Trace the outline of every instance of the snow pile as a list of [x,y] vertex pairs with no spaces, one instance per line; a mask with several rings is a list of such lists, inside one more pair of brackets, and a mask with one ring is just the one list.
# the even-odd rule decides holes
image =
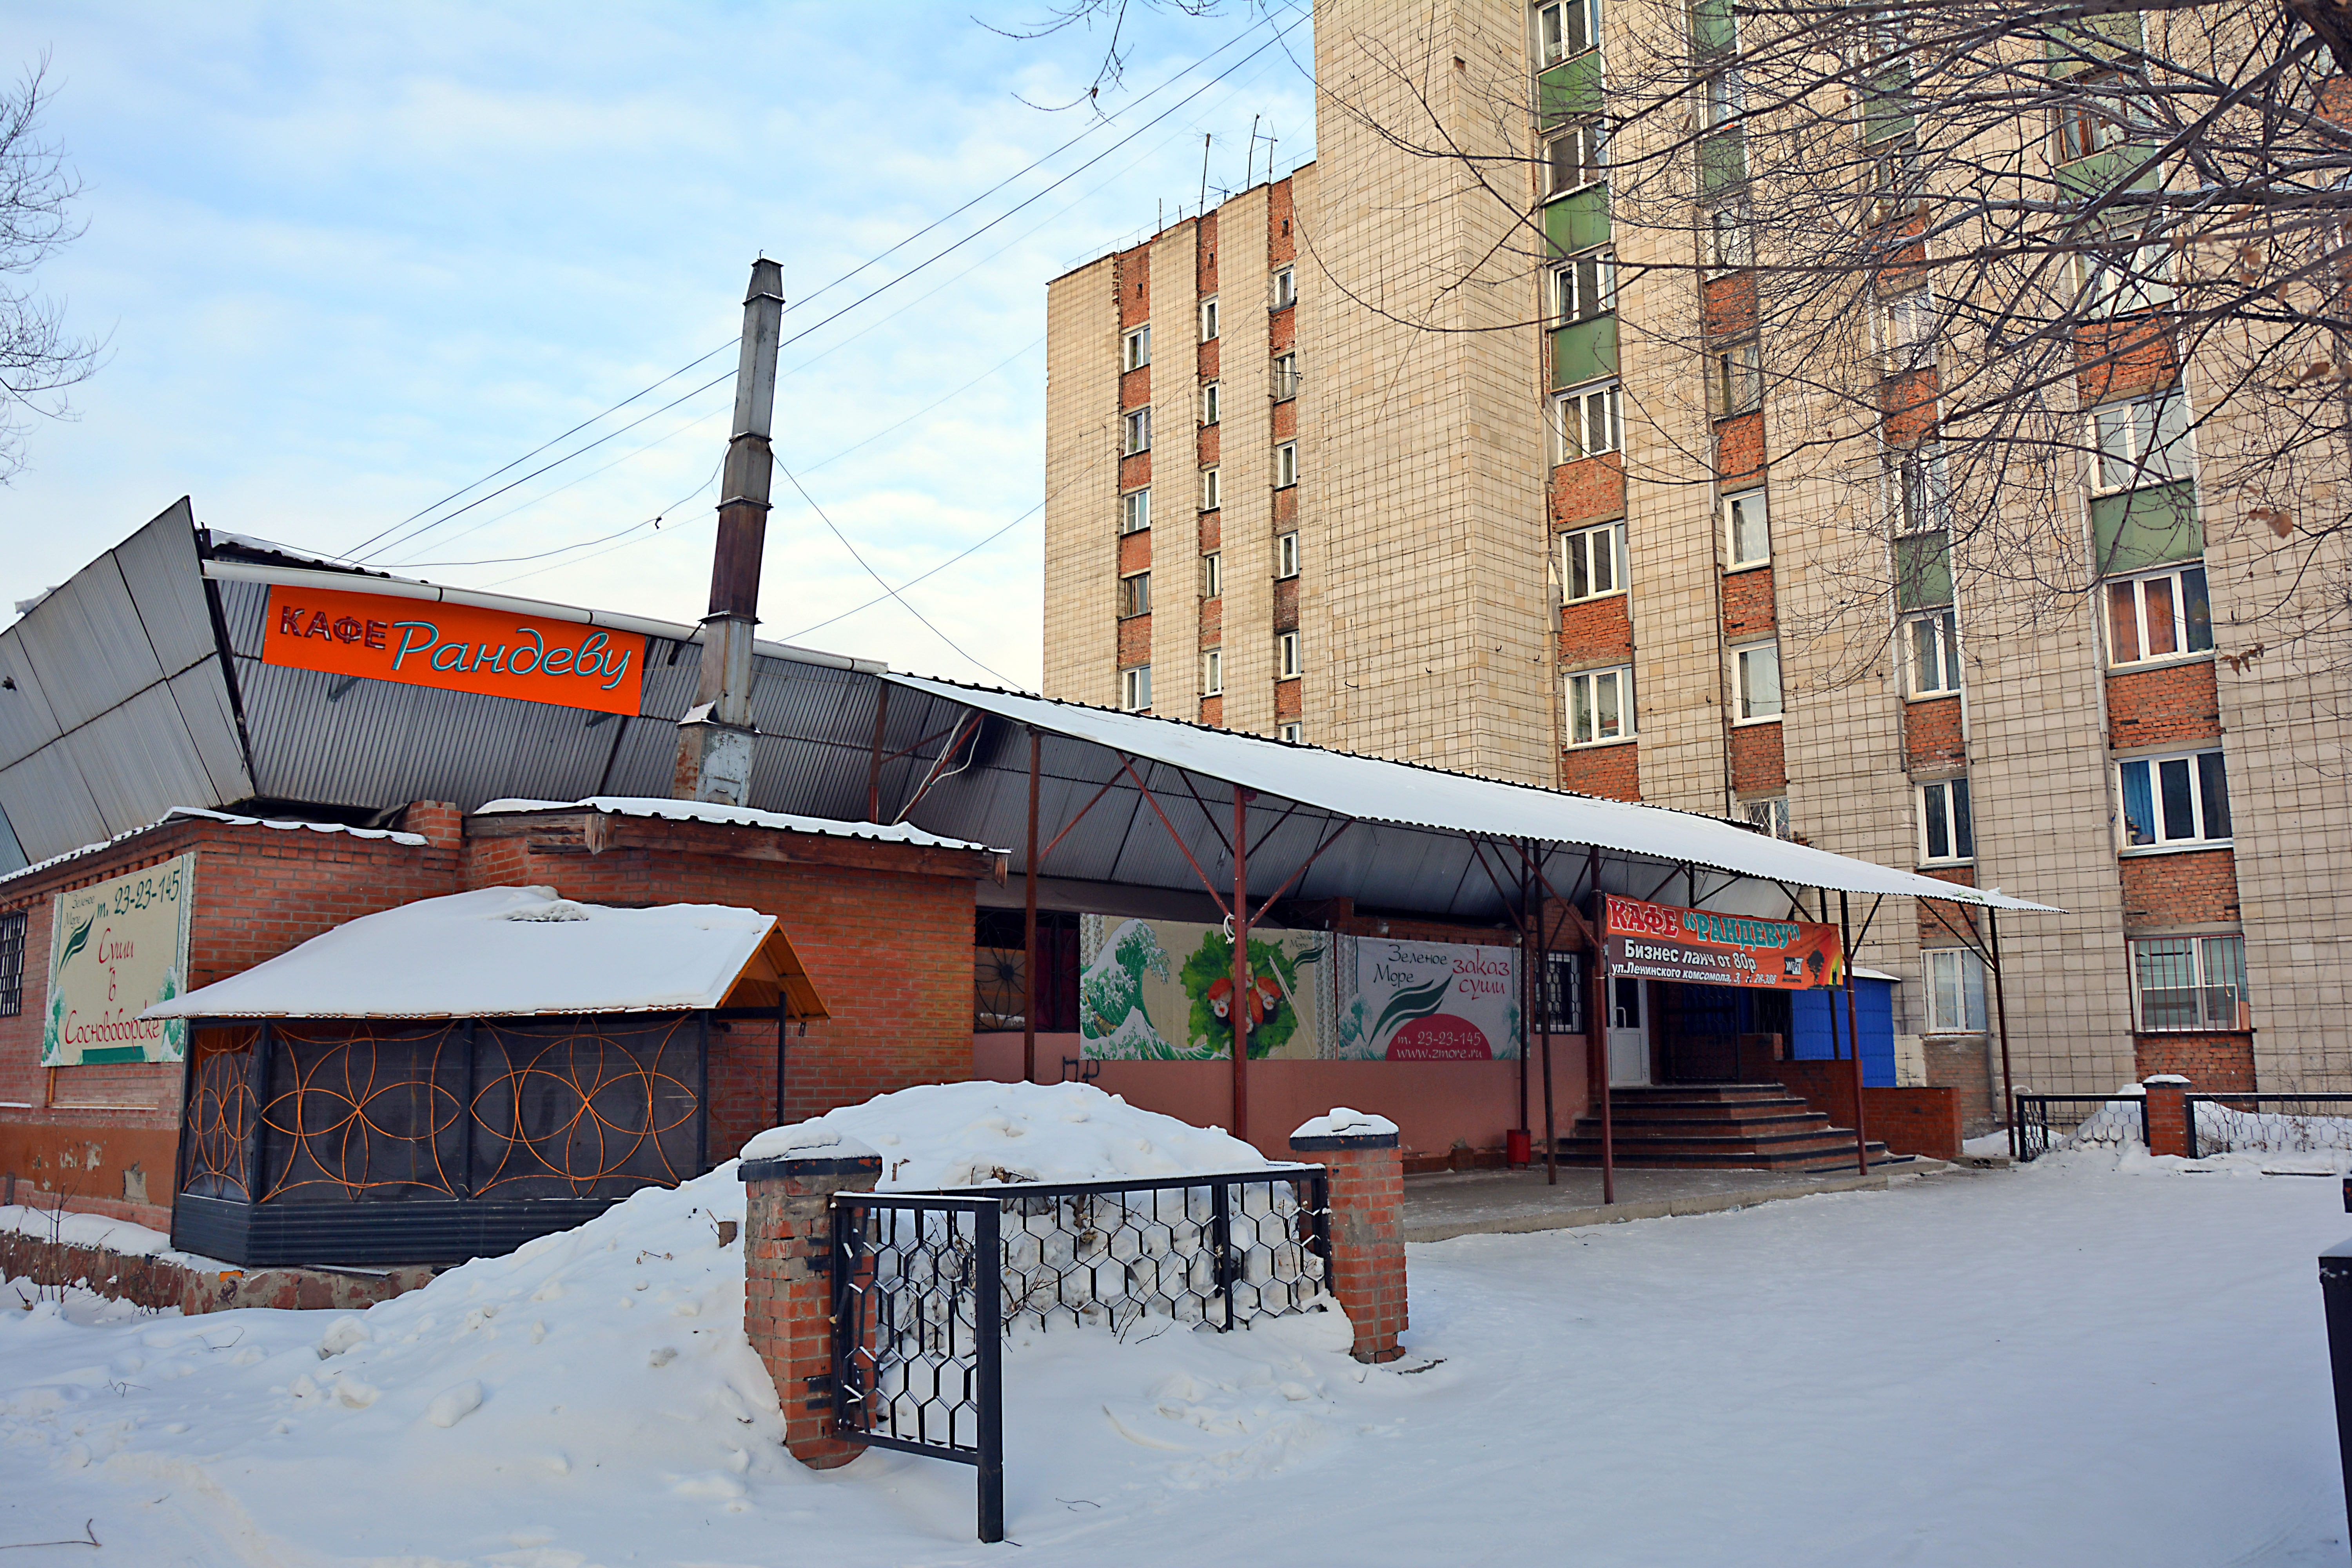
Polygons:
[[927,1191],[1008,1183],[1055,1184],[1264,1170],[1271,1163],[1255,1148],[1214,1127],[1201,1129],[1174,1118],[1129,1106],[1122,1098],[1080,1083],[1039,1084],[970,1081],[909,1088],[788,1128],[773,1129],[753,1137],[741,1151],[747,1160],[787,1152],[803,1128],[821,1127],[857,1140],[878,1152],[884,1163],[879,1191]]
[[2120,1151],[2146,1145],[2143,1109],[2145,1090],[2140,1083],[2123,1084],[2116,1092],[2121,1099],[2102,1103],[2063,1140],[2053,1139],[2053,1146],[2078,1150],[2095,1148]]
[[[664,797],[593,796],[572,802],[510,797],[490,800],[476,809],[476,816],[592,810],[606,815],[745,826],[936,847],[998,853],[981,844],[929,834],[903,824],[887,825],[819,817]],[[707,715],[708,704],[694,712]]]
[[2324,1162],[2338,1168],[2352,1161],[2352,1117],[2301,1115],[2234,1109],[2226,1105],[2200,1101],[2192,1108],[2196,1118],[2198,1152],[2201,1155],[2230,1153],[2325,1157]]
[[1398,1124],[1381,1115],[1358,1111],[1347,1107],[1338,1107],[1322,1116],[1309,1119],[1291,1133],[1292,1140],[1313,1137],[1371,1136],[1392,1135],[1399,1131]]

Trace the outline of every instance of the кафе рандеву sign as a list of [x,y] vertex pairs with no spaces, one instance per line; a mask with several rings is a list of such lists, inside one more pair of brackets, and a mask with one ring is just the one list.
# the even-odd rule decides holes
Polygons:
[[1605,899],[1603,938],[1607,963],[1612,974],[1669,981],[1794,990],[1835,986],[1844,981],[1844,963],[1839,930],[1827,924],[1768,920],[1663,905],[1612,895]]
[[262,653],[265,664],[627,715],[640,713],[646,637],[639,634],[463,604],[344,591],[272,584],[269,590]]

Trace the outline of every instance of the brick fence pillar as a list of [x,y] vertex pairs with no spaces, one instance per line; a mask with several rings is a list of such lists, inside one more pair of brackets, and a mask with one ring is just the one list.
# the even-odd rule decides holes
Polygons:
[[771,1157],[744,1157],[739,1173],[747,1188],[744,1313],[747,1337],[771,1373],[784,1415],[784,1446],[800,1461],[820,1470],[845,1464],[863,1451],[865,1444],[835,1436],[830,1277],[832,1195],[838,1191],[873,1191],[880,1173],[880,1157],[865,1145],[826,1131]]
[[1402,1221],[1402,1161],[1397,1127],[1386,1120],[1341,1108],[1301,1125],[1291,1136],[1290,1148],[1300,1155],[1319,1160],[1328,1169],[1332,1289],[1353,1323],[1355,1359],[1377,1363],[1400,1356],[1399,1336],[1409,1325],[1407,1279]]
[[2144,1079],[2149,1151],[2152,1155],[2189,1156],[2189,1151],[2186,1096],[2192,1086],[2189,1078],[2175,1074],[2156,1074]]

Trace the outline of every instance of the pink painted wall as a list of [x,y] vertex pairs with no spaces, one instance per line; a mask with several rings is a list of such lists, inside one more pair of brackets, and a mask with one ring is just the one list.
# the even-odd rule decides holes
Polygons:
[[[1407,1152],[1443,1153],[1463,1143],[1473,1149],[1498,1149],[1517,1120],[1517,1063],[1266,1060],[1250,1064],[1250,1142],[1271,1158],[1289,1158],[1288,1133],[1304,1121],[1340,1105],[1385,1116],[1398,1123],[1401,1145]],[[1231,1067],[1227,1061],[1101,1061],[1095,1085],[1136,1105],[1200,1125],[1228,1126],[1231,1121]],[[1551,1037],[1557,1125],[1565,1133],[1584,1107],[1586,1044],[1582,1037]],[[990,1033],[974,1037],[974,1077],[1014,1082],[1021,1077],[1022,1037]],[[1079,1036],[1039,1036],[1037,1045],[1038,1079],[1049,1082],[1060,1076],[1062,1058],[1079,1055]],[[1538,1129],[1543,1117],[1540,1058],[1529,1064],[1529,1117]]]

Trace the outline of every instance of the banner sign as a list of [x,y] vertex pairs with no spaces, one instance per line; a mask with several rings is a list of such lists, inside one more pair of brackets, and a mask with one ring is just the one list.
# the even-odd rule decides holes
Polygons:
[[1758,986],[1793,991],[1838,985],[1843,982],[1843,959],[1838,928],[1825,924],[1770,921],[1651,903],[1612,895],[1605,899],[1603,935],[1607,964],[1612,975],[1725,985]]
[[628,715],[639,714],[646,642],[645,636],[460,604],[352,592],[272,584],[269,589],[262,656],[266,664]]
[[1349,1059],[1403,1061],[1516,1059],[1520,1053],[1521,981],[1517,949],[1358,937],[1343,940],[1352,951],[1352,998],[1339,1015],[1336,1055]]
[[55,898],[41,1060],[43,1067],[179,1061],[184,1056],[187,1026],[185,1019],[142,1021],[141,1013],[185,991],[195,856],[188,855],[89,887],[62,890]]
[[[1087,915],[1081,921],[1080,1029],[1082,1057],[1090,1059],[1229,1059],[1234,1010],[1232,939],[1220,925]],[[1330,938],[1321,931],[1254,928],[1249,937],[1250,984],[1242,1002],[1252,1058],[1315,1058],[1318,1054],[1324,984],[1319,979]]]

